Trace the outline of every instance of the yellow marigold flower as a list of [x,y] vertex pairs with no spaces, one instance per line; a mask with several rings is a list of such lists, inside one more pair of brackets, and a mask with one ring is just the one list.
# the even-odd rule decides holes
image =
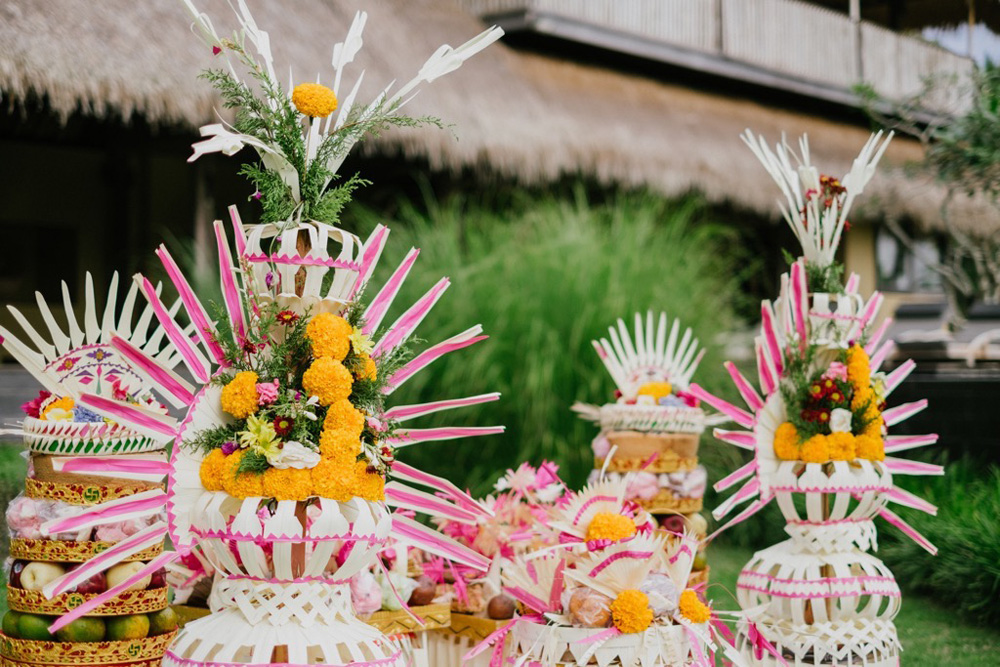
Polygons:
[[350,349],[353,329],[349,323],[342,317],[329,313],[320,313],[311,319],[306,328],[305,336],[310,342],[315,357],[330,357],[337,361],[343,361]]
[[372,473],[367,471],[368,465],[366,461],[357,461],[354,468],[355,476],[353,490],[355,495],[365,500],[374,502],[381,501],[385,499],[384,487],[385,481],[383,477],[377,473]]
[[878,417],[867,424],[864,429],[863,434],[872,437],[882,439],[882,422],[881,413],[879,413]]
[[611,540],[617,542],[634,536],[637,530],[633,520],[620,514],[609,512],[600,512],[595,514],[587,528],[586,535],[586,541],[601,540]]
[[342,399],[332,403],[329,407],[323,425],[324,431],[332,432],[336,431],[343,432],[348,439],[360,439],[365,423],[365,416],[354,407],[348,399]]
[[202,460],[199,471],[200,480],[206,491],[223,491],[223,475],[225,470],[228,457],[222,452],[221,448],[214,449]]
[[374,360],[366,354],[362,354],[360,357],[362,361],[362,367],[355,377],[359,379],[363,378],[373,380],[377,379],[377,366]]
[[797,430],[793,424],[789,422],[784,422],[778,428],[775,433],[774,443],[775,455],[782,460],[799,460],[799,438]]
[[322,459],[353,461],[361,451],[360,439],[343,430],[323,430],[319,439],[319,449]]
[[672,385],[668,382],[663,381],[659,382],[647,382],[638,389],[637,395],[642,396],[651,396],[654,401],[658,403],[660,399],[669,396],[672,391]]
[[855,436],[849,433],[843,432],[835,432],[826,437],[829,448],[829,455],[832,460],[850,461],[856,458],[856,451]]
[[256,413],[258,406],[258,396],[256,386],[258,378],[256,373],[249,371],[241,371],[223,389],[221,395],[221,406],[223,410],[235,417],[241,419]]
[[884,442],[881,437],[873,437],[865,434],[857,437],[856,442],[857,457],[862,459],[883,461],[885,457],[884,446]]
[[628,589],[621,592],[610,605],[610,609],[614,626],[622,633],[639,633],[645,631],[653,621],[653,612],[650,607],[647,595],[638,589]]
[[239,463],[245,454],[245,450],[238,450],[226,458],[226,463],[222,477],[223,490],[235,498],[264,497],[262,479],[262,475],[254,473],[243,473],[237,474]]
[[848,351],[847,355],[848,359],[847,370],[848,380],[853,386],[856,392],[863,388],[870,391],[871,379],[870,360],[863,347],[855,343]]
[[313,481],[311,476],[310,469],[299,469],[293,468],[281,469],[272,467],[262,474],[262,485],[263,495],[278,500],[289,500],[302,501],[308,499],[313,493]]
[[75,406],[74,400],[70,397],[61,397],[47,405],[41,413],[40,418],[44,420],[63,421],[72,421],[72,411]]
[[803,444],[800,450],[800,459],[805,462],[810,463],[824,463],[830,461],[830,451],[826,435],[819,434],[811,437]]
[[347,502],[354,496],[353,489],[354,473],[353,462],[337,461],[324,458],[314,467],[310,471],[312,490],[313,494],[340,502]]
[[322,118],[330,115],[338,107],[338,101],[333,90],[318,83],[303,83],[294,87],[292,94],[292,101],[297,110],[304,115],[313,118]]
[[694,624],[700,624],[708,622],[711,616],[711,611],[710,607],[701,601],[695,591],[691,589],[687,589],[681,593],[679,600],[679,610],[682,616]]
[[350,373],[342,363],[329,357],[322,357],[315,360],[303,375],[303,388],[311,395],[317,396],[321,405],[330,405],[338,400],[348,398],[352,391],[353,379]]

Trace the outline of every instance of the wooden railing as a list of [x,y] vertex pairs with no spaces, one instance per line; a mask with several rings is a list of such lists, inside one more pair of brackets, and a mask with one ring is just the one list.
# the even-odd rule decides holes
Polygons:
[[[921,39],[897,33],[867,22],[855,22],[845,14],[797,0],[458,0],[470,11],[487,19],[521,14],[554,17],[681,49],[758,69],[766,73],[846,91],[863,82],[871,85],[881,96],[899,100],[921,92],[927,78],[965,76],[973,69],[972,61]],[[959,95],[942,87],[923,102],[928,109],[955,111],[962,102]]]

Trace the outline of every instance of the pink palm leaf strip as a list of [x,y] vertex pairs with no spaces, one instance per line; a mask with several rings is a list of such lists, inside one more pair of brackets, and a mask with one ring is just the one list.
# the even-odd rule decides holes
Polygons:
[[771,495],[759,499],[746,508],[727,523],[719,528],[706,538],[705,542],[709,542],[722,532],[746,520],[764,508],[771,499]]
[[396,435],[386,440],[397,447],[403,447],[422,442],[441,441],[454,439],[503,433],[505,429],[502,425],[493,427],[445,427],[435,428],[399,430]]
[[577,525],[581,518],[592,505],[601,502],[619,502],[620,500],[617,496],[607,495],[594,495],[582,504],[573,519],[573,525]]
[[757,464],[756,460],[752,460],[737,470],[720,480],[714,484],[714,489],[719,492],[723,491],[727,489],[746,478],[755,473],[757,469]]
[[392,578],[382,558],[376,558],[385,579],[384,580],[389,582],[393,594],[400,604],[402,609],[415,621],[422,626],[425,622],[424,619],[413,612],[410,608],[406,601],[399,593],[396,588]]
[[886,390],[886,395],[889,395],[904,379],[910,375],[917,365],[912,359],[908,359],[902,364],[887,375],[885,380]]
[[196,330],[198,336],[217,364],[224,364],[225,356],[221,347],[213,338],[212,333],[215,329],[204,308],[178,266],[164,245],[162,245],[155,251],[177,291],[189,317]]
[[385,334],[373,349],[372,356],[376,357],[385,352],[391,351],[408,338],[419,325],[448,288],[450,284],[448,278],[442,278],[395,322],[391,325]]
[[147,355],[128,341],[118,336],[112,336],[111,345],[117,350],[140,372],[145,375],[161,389],[165,397],[176,407],[185,407],[191,405],[194,401],[194,388],[176,373],[162,365]]
[[499,400],[500,392],[494,392],[465,398],[444,400],[419,404],[392,407],[385,412],[384,418],[400,422],[445,410],[469,406]]
[[938,434],[919,435],[905,436],[901,435],[895,436],[888,436],[885,441],[885,453],[894,453],[929,445],[936,444],[939,438]]
[[849,276],[845,284],[845,292],[848,294],[856,293],[859,287],[860,280],[860,276],[856,273],[852,272]]
[[120,583],[97,596],[86,601],[68,613],[62,616],[48,628],[50,633],[54,633],[62,627],[98,608],[150,574],[182,556],[184,552],[164,552],[147,564],[140,570]]
[[234,234],[234,240],[236,247],[237,255],[241,257],[247,253],[246,236],[244,228],[237,208],[234,204],[228,207],[231,223]]
[[864,348],[867,354],[871,356],[877,348],[893,320],[887,317],[872,334]]
[[548,611],[558,613],[561,608],[561,593],[563,589],[564,581],[564,572],[566,564],[565,560],[561,560],[554,571],[552,584],[549,597]]
[[140,289],[146,297],[162,328],[181,356],[186,366],[199,383],[207,383],[210,378],[208,361],[191,342],[174,320],[161,301],[152,283],[146,277],[136,276]]
[[807,323],[808,315],[806,277],[803,263],[799,261],[791,266],[791,279],[790,283],[792,312],[795,328],[799,341],[800,349],[804,350],[808,342]]
[[761,308],[762,321],[761,328],[766,346],[766,352],[779,378],[783,371],[782,353],[777,334],[777,323],[773,308],[770,302],[764,301]]
[[401,514],[395,513],[392,517],[392,530],[399,540],[425,550],[433,554],[472,568],[480,572],[486,572],[491,564],[489,559],[460,544],[456,541]]
[[425,368],[434,361],[448,353],[465,348],[488,338],[486,335],[480,335],[482,331],[481,325],[477,325],[464,332],[435,345],[416,356],[392,375],[388,380],[387,385],[382,391],[389,395],[416,373]]
[[724,365],[734,382],[741,396],[751,410],[755,412],[762,408],[764,403],[757,392],[735,366],[732,362],[727,361]]
[[476,523],[477,515],[467,510],[455,506],[448,501],[422,491],[408,487],[395,481],[385,484],[385,494],[387,504],[393,507],[409,509],[427,514],[432,516],[445,518],[459,523],[472,524]]
[[934,545],[911,526],[890,510],[886,509],[882,509],[879,514],[883,518],[912,539],[919,545],[933,555],[937,555],[937,549]]
[[749,431],[736,431],[717,428],[713,431],[714,436],[723,441],[741,448],[752,451],[755,447],[756,443],[755,435]]
[[907,419],[926,408],[929,403],[925,398],[921,400],[903,404],[888,409],[883,412],[883,417],[887,425],[890,426],[897,424]]
[[653,557],[654,553],[650,551],[639,551],[628,550],[615,553],[609,556],[596,565],[588,574],[589,577],[595,577],[601,572],[616,561],[623,559],[647,560]]
[[224,299],[234,332],[242,339],[246,334],[246,324],[242,306],[242,301],[237,287],[234,272],[239,268],[234,265],[228,242],[228,239],[221,221],[216,221],[214,227],[217,243],[217,247],[220,272],[220,280]]
[[874,292],[866,304],[861,317],[860,324],[863,330],[874,317],[881,307],[884,299],[883,295],[879,292]]
[[887,468],[892,472],[897,474],[938,476],[944,474],[944,466],[933,464],[892,457],[886,457],[884,462]]
[[388,237],[389,229],[380,223],[365,242],[363,247],[359,272],[355,284],[350,292],[349,299],[353,299],[367,284],[380,258]]
[[878,371],[882,364],[895,347],[894,341],[890,340],[883,343],[870,358],[870,366],[872,371],[874,372]]
[[749,413],[726,401],[711,394],[696,384],[691,384],[688,389],[688,393],[710,405],[717,410],[732,418],[738,424],[746,428],[753,428],[755,421],[754,416]]
[[936,517],[937,511],[937,507],[931,503],[909,492],[899,488],[893,488],[887,494],[890,499],[895,503],[921,511]]
[[176,438],[177,428],[177,421],[170,416],[157,413],[142,407],[124,403],[91,394],[85,394],[80,396],[77,402],[84,407],[111,417],[120,424],[131,427],[158,440],[171,439]]
[[504,592],[534,611],[544,614],[548,611],[548,605],[545,601],[533,594],[519,587],[504,587]]
[[749,481],[745,484],[735,493],[713,510],[712,515],[718,520],[725,516],[741,503],[754,497],[759,493],[760,483],[758,479],[754,478]]
[[775,392],[777,382],[776,378],[777,374],[773,369],[771,363],[762,343],[759,339],[755,344],[755,352],[757,361],[758,375],[760,381],[760,385],[766,396]]
[[369,305],[365,312],[363,332],[369,335],[375,334],[380,325],[420,252],[418,248],[411,248],[405,258]]
[[98,555],[93,557],[85,563],[52,581],[43,588],[43,593],[48,599],[65,592],[96,574],[104,571],[130,557],[161,542],[168,531],[165,522],[160,521],[115,544]]
[[47,521],[40,526],[41,532],[46,535],[75,531],[90,527],[151,515],[162,509],[165,503],[166,493],[161,488],[148,491],[91,506],[82,506],[74,510],[73,515]]
[[493,516],[493,512],[479,503],[468,494],[448,480],[419,470],[397,460],[392,467],[392,474],[394,478],[400,479],[430,487],[441,493],[469,511],[480,515]]

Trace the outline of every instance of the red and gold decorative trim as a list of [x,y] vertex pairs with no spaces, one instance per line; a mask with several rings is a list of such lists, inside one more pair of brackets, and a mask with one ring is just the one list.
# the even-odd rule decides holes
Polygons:
[[375,612],[366,618],[362,618],[364,622],[376,628],[387,636],[446,628],[450,626],[452,617],[450,603],[415,606],[410,608],[413,613],[424,620],[423,624],[419,623],[403,610],[393,611],[381,611]]
[[[669,451],[659,455],[650,462],[650,457],[642,458],[625,458],[616,454],[607,467],[607,471],[620,473],[637,472],[647,472],[657,474],[665,473],[684,472],[694,470],[698,465],[698,457],[682,458]],[[594,468],[599,470],[603,468],[605,458],[594,458]]]
[[[94,541],[72,542],[68,541],[18,538],[10,541],[10,557],[17,559],[51,562],[84,562],[114,546],[115,542]],[[162,553],[163,545],[159,544],[128,557],[123,561],[149,561]]]
[[[48,600],[41,591],[31,591],[8,586],[7,605],[15,611],[48,615],[63,615],[99,594],[64,593]],[[167,587],[156,589],[125,591],[88,614],[90,616],[111,616],[152,613],[161,610],[168,606]]]
[[646,500],[639,498],[631,498],[632,501],[638,504],[652,514],[664,513],[673,514],[689,514],[701,511],[703,507],[703,498],[685,498],[676,496],[670,489],[661,489],[652,499]]
[[[135,662],[123,663],[119,667],[162,667],[162,658],[157,658]],[[41,667],[36,663],[23,662],[7,658],[0,654],[0,667]]]
[[65,642],[16,639],[0,634],[0,656],[14,664],[23,663],[34,665],[111,665],[147,662],[158,664],[176,634],[176,630],[168,633],[140,639],[116,641],[86,642]]
[[27,478],[25,482],[25,495],[32,498],[54,500],[76,505],[93,505],[133,495],[140,491],[156,488],[162,488],[162,485],[136,483],[107,485],[85,484],[70,484]]
[[451,612],[451,625],[439,631],[446,635],[466,638],[478,643],[486,638],[510,620],[495,620],[466,614]]

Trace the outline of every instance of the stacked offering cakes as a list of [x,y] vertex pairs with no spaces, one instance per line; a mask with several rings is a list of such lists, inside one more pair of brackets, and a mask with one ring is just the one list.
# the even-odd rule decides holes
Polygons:
[[[657,517],[663,528],[674,533],[688,532],[700,538],[706,536],[707,522],[700,513],[707,484],[707,472],[698,459],[699,439],[708,421],[698,399],[687,392],[689,383],[703,355],[689,327],[681,333],[680,320],[670,321],[663,312],[656,319],[651,311],[644,317],[637,312],[633,334],[621,319],[608,330],[608,337],[593,341],[594,347],[615,383],[614,401],[601,406],[577,404],[573,408],[583,416],[598,423],[601,431],[593,440],[594,466],[589,481],[594,482],[602,476],[610,481],[628,477],[627,498]],[[691,569],[693,583],[704,581],[708,574],[704,553],[700,551]]]
[[[10,308],[33,347],[0,327],[4,347],[45,387],[36,398],[24,404],[23,434],[30,455],[25,488],[10,504],[5,512],[11,539],[7,586],[8,612],[3,616],[0,662],[5,665],[110,664],[157,665],[177,626],[169,605],[163,570],[147,565],[161,555],[166,527],[162,509],[167,461],[163,447],[135,430],[99,416],[78,401],[83,392],[122,399],[144,413],[167,412],[149,393],[146,379],[134,368],[126,353],[112,348],[111,339],[122,341],[122,349],[140,355],[156,355],[168,370],[176,362],[174,350],[157,326],[150,327],[153,311],[147,310],[132,327],[136,287],[129,293],[119,314],[116,307],[117,275],[112,282],[106,307],[99,321],[92,279],[87,274],[83,328],[76,318],[64,283],[65,333],[40,295],[39,302],[49,336],[42,336],[18,311]],[[107,600],[83,614],[75,612],[100,596]],[[70,614],[70,620],[58,629],[52,627],[57,618]]]

